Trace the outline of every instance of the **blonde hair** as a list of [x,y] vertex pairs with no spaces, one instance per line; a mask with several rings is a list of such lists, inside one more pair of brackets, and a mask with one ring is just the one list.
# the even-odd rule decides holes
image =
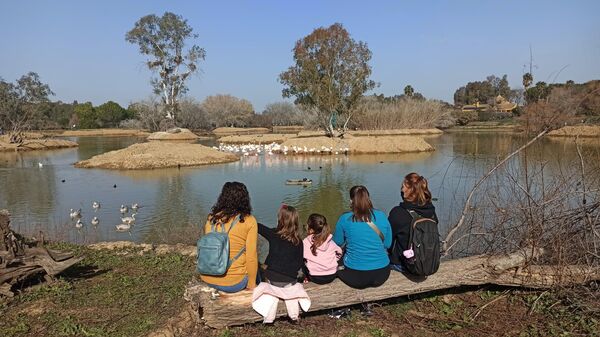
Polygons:
[[280,208],[278,214],[278,223],[276,231],[282,238],[290,242],[295,245],[299,245],[301,241],[299,233],[299,216],[297,211],[294,207],[283,204]]

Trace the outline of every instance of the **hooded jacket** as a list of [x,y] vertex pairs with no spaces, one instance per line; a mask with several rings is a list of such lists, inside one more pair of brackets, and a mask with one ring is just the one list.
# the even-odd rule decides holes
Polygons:
[[[399,251],[401,252],[407,249],[412,218],[408,210],[412,210],[423,217],[430,218],[436,221],[438,221],[434,206],[431,202],[424,205],[419,205],[410,202],[404,201],[390,211],[388,219],[391,225],[393,238],[392,247],[395,245],[399,245],[401,249]],[[394,254],[392,254],[392,249],[390,249],[390,263],[395,264],[401,264],[401,257]]]
[[332,275],[336,273],[337,269],[339,256],[341,256],[342,252],[341,248],[336,243],[332,241],[332,235],[330,234],[325,241],[316,250],[316,256],[311,252],[311,247],[313,240],[313,235],[307,236],[303,241],[303,256],[306,262],[305,263],[310,275],[319,276]]

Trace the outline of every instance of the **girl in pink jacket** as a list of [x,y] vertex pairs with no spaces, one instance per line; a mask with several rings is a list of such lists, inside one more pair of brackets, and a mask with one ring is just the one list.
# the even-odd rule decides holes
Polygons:
[[309,235],[303,240],[303,255],[305,263],[304,271],[309,280],[318,284],[326,284],[331,282],[335,279],[338,265],[338,261],[342,254],[342,250],[332,239],[331,230],[325,217],[319,214],[314,213],[309,216],[307,223],[307,231]]

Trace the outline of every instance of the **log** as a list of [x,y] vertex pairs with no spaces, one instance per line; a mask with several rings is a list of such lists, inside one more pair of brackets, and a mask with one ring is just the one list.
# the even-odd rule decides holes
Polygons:
[[4,210],[0,210],[0,235],[2,235],[0,241],[0,295],[9,296],[14,296],[11,290],[14,285],[36,276],[43,276],[47,280],[59,274],[68,268],[81,261],[84,257],[74,257],[73,253],[50,250],[43,246],[43,242],[26,243],[24,238],[10,230],[10,224],[9,213]]
[[[580,284],[600,279],[600,269],[571,266],[565,269],[545,266],[522,268],[532,257],[522,253],[514,253],[509,255],[492,257],[481,255],[446,261],[441,264],[437,273],[424,279],[414,278],[392,270],[389,280],[380,287],[361,290],[352,289],[338,280],[327,285],[305,284],[305,288],[312,302],[309,312],[313,312],[343,307],[366,302],[376,301],[437,290],[470,285],[496,284],[507,286],[542,288],[552,287],[567,279],[572,283]],[[198,315],[197,319],[212,328],[220,328],[254,322],[261,321],[262,317],[251,308],[252,292],[247,291],[231,294],[219,292],[207,286],[196,278],[187,285],[184,297]],[[282,300],[277,313],[278,317],[287,315]]]

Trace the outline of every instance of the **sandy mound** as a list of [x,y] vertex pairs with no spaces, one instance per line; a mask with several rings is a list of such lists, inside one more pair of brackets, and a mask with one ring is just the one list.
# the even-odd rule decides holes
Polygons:
[[61,133],[60,136],[78,137],[93,136],[146,136],[150,133],[141,130],[129,129],[88,129],[86,130],[68,130]]
[[229,135],[237,135],[258,134],[262,134],[270,132],[270,130],[266,128],[243,128],[225,127],[221,127],[213,130],[212,132],[218,137]]
[[275,133],[294,133],[296,134],[304,130],[304,127],[302,126],[273,126],[272,128],[272,132]]
[[162,168],[184,166],[193,166],[222,163],[230,162],[240,160],[237,156],[219,151],[199,144],[192,144],[182,143],[175,146],[167,142],[150,142],[148,143],[141,143],[132,145],[124,149],[108,152],[77,163],[74,166],[81,168],[133,169],[147,169]]
[[600,137],[600,126],[594,125],[595,126],[585,125],[578,126],[566,126],[559,129],[551,131],[548,135],[550,136],[577,137],[575,136],[584,137]]
[[396,135],[436,135],[443,134],[443,131],[435,128],[431,128],[429,129],[401,129],[379,130],[367,130],[349,131],[349,133],[355,136],[373,136]]
[[358,137],[354,137],[350,136],[343,139],[324,137],[313,137],[295,138],[289,139],[281,144],[282,149],[292,153],[297,151],[301,153],[309,152],[310,153],[342,153],[346,152],[358,154],[367,153],[403,153],[433,151],[435,149],[422,138],[417,136],[390,136],[374,137],[370,136]]
[[282,143],[288,139],[297,136],[294,134],[260,134],[256,135],[232,135],[219,138],[218,141],[222,143],[233,144],[246,144],[250,143],[255,144],[261,144]]
[[199,137],[188,129],[182,128],[174,128],[163,132],[155,132],[151,134],[146,138],[149,140],[197,140]]
[[47,139],[25,139],[21,145],[13,144],[6,142],[2,139],[0,141],[0,151],[20,151],[43,150],[49,150],[56,149],[77,147],[79,145],[77,143],[72,141],[59,139],[54,139],[51,138]]

